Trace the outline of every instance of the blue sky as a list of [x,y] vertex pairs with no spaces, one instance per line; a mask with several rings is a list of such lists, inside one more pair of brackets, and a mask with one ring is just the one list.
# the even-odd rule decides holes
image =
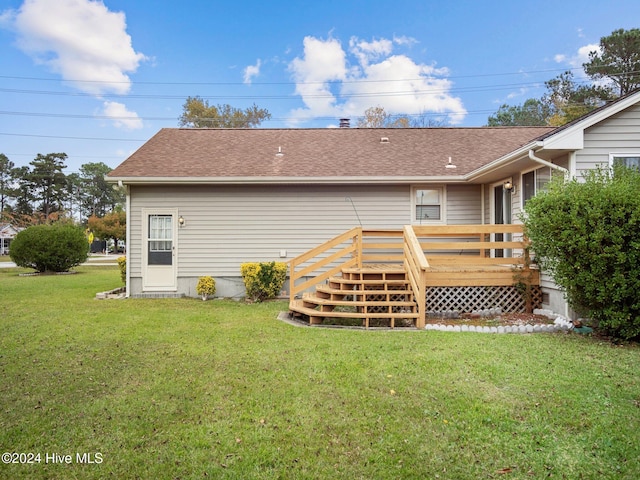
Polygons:
[[337,126],[339,117],[351,117],[353,125],[368,107],[380,106],[390,113],[420,115],[454,126],[482,126],[503,102],[514,106],[544,93],[544,82],[571,68],[579,80],[582,64],[601,38],[616,29],[640,28],[640,3],[636,0],[583,1],[483,0],[380,1],[376,0],[268,1],[58,0],[0,0],[0,150],[17,165],[26,165],[39,153],[65,152],[68,156],[66,173],[76,172],[83,163],[102,162],[114,168],[162,127],[177,127],[185,98],[198,95],[213,103],[245,108],[255,103],[271,112],[273,119],[261,125],[268,128],[323,128]]

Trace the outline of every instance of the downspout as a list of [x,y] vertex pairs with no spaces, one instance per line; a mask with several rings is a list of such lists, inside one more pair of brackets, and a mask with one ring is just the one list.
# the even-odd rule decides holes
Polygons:
[[569,178],[570,172],[565,168],[557,165],[536,156],[533,149],[529,149],[529,158],[534,161],[538,163],[559,171],[563,173],[565,179]]
[[130,189],[130,185],[123,185],[123,183],[120,179],[118,182],[118,187],[125,189],[126,199],[125,207],[126,219],[126,237],[125,241],[126,255],[127,260],[126,263],[125,286],[125,297],[130,298],[130,262],[131,258],[130,253],[130,248],[131,244],[130,242],[131,210]]

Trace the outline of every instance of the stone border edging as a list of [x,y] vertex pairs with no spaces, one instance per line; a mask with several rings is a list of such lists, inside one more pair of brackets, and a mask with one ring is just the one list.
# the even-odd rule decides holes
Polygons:
[[96,294],[96,299],[125,299],[126,295],[125,287],[119,287],[109,291],[104,292],[100,292]]
[[522,334],[527,333],[543,333],[541,332],[552,333],[562,331],[568,332],[574,329],[574,324],[564,316],[556,314],[550,310],[540,309],[536,309],[532,312],[537,315],[542,315],[554,320],[553,324],[518,325],[516,326],[491,326],[459,325],[429,324],[425,325],[425,330],[460,332],[493,333],[518,333]]

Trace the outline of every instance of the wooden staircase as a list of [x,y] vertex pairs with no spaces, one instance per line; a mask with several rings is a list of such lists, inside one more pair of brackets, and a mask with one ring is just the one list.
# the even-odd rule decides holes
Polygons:
[[[380,230],[355,227],[301,254],[290,261],[290,295],[289,310],[295,316],[307,318],[311,325],[348,323],[350,318],[366,327],[381,325],[391,327],[408,324],[420,329],[425,327],[427,315],[427,303],[437,310],[455,309],[461,303],[469,311],[493,307],[498,300],[502,309],[517,308],[524,296],[526,309],[536,308],[532,299],[540,290],[540,271],[530,267],[529,243],[524,234],[522,225],[487,224],[489,225],[417,226],[407,225],[401,230]],[[520,286],[529,294],[520,293]],[[505,297],[510,296],[506,306]]]
[[301,299],[294,299],[290,304],[290,310],[293,315],[307,319],[311,325],[330,324],[341,318],[361,320],[363,327],[368,328],[373,325],[394,328],[398,326],[414,326],[418,315],[414,293],[402,267],[398,265],[370,264],[359,268],[348,267],[341,269],[341,275],[331,276],[325,284],[317,285],[314,293],[304,292]]

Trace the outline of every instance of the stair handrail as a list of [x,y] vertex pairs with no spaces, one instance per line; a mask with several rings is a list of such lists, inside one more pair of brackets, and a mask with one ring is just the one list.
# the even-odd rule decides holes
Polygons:
[[413,289],[418,311],[418,316],[416,323],[416,328],[424,328],[426,323],[426,277],[429,264],[413,228],[410,224],[403,227],[403,240],[404,266],[406,274],[412,289]]
[[[308,251],[290,260],[290,304],[304,291],[321,283],[337,273],[343,268],[362,266],[362,227],[355,227],[350,230],[339,235]],[[349,245],[328,256],[322,256],[332,249],[350,240],[352,241]],[[336,265],[321,273],[316,273],[322,268],[332,264],[336,262]],[[304,276],[311,276],[309,280],[299,283]],[[311,262],[303,268],[298,267]]]

